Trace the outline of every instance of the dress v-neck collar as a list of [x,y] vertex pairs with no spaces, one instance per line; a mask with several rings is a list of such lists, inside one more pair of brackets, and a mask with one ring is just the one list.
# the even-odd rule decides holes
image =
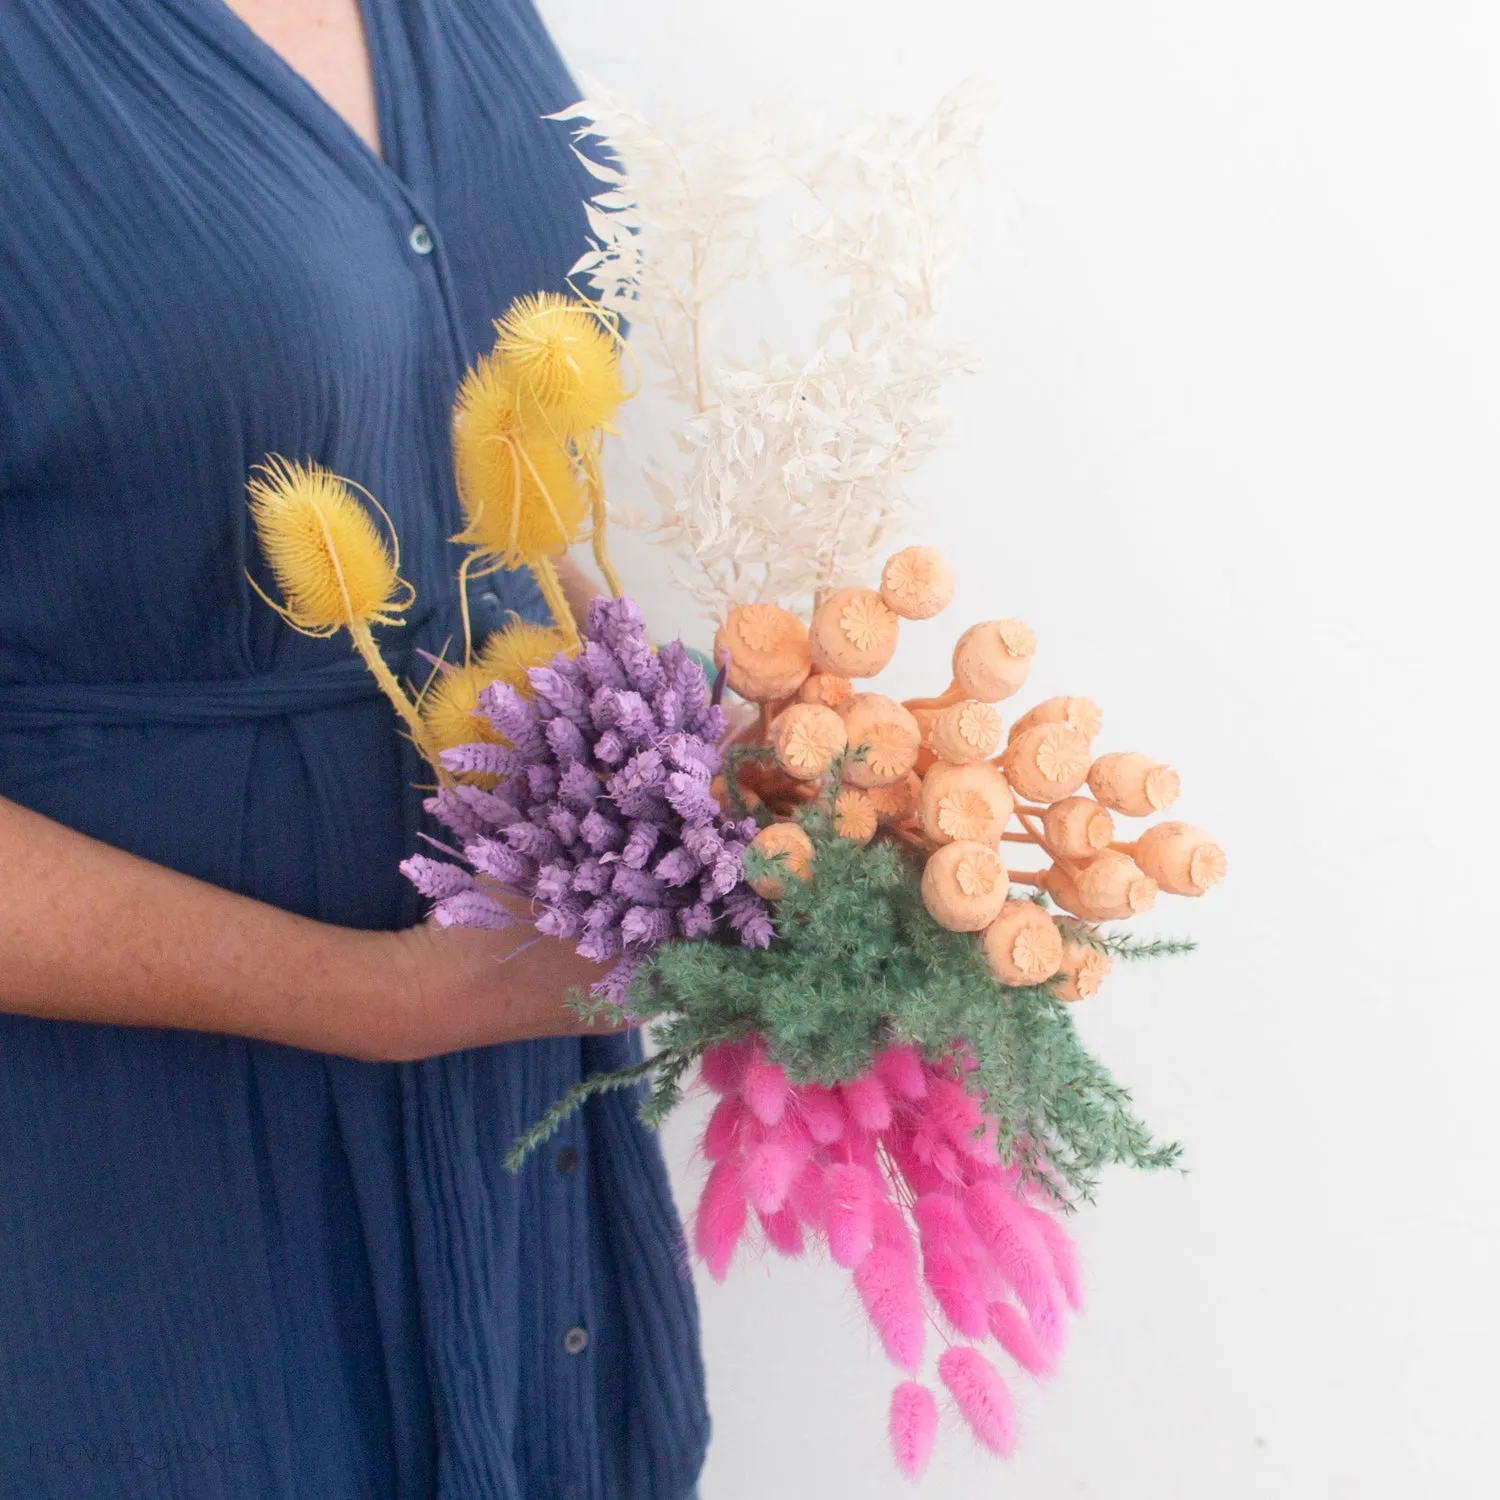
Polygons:
[[321,141],[332,156],[344,160],[355,158],[409,200],[419,189],[410,179],[411,159],[408,112],[404,105],[409,60],[397,55],[402,38],[391,33],[401,29],[400,17],[392,15],[387,0],[357,0],[361,14],[375,101],[379,151],[373,150],[335,106],[223,0],[171,0],[180,13],[245,72],[263,83],[269,96]]

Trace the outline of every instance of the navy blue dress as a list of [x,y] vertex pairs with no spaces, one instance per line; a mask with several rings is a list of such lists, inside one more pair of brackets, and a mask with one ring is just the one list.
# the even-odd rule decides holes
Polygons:
[[[0,793],[116,846],[283,908],[357,928],[399,928],[421,914],[396,865],[418,845],[420,772],[346,644],[296,635],[250,592],[245,473],[266,452],[317,459],[379,495],[398,527],[418,607],[384,642],[398,672],[455,634],[458,518],[446,439],[449,404],[464,364],[491,341],[490,321],[517,294],[558,285],[583,246],[583,176],[560,126],[539,120],[575,92],[528,0],[365,0],[385,160],[368,151],[342,119],[218,0],[8,0],[0,10]],[[620,1063],[633,1042],[558,1040],[469,1052],[413,1065],[369,1065],[217,1035],[56,1023],[0,1016],[0,1496],[7,1500],[364,1500],[440,1496],[447,1500],[681,1500],[697,1476],[707,1435],[692,1288],[660,1155],[624,1097],[602,1100],[515,1179],[500,1164],[512,1135],[583,1072]],[[474,589],[480,627],[541,608],[529,577],[499,575]],[[78,942],[108,943],[80,917]]]

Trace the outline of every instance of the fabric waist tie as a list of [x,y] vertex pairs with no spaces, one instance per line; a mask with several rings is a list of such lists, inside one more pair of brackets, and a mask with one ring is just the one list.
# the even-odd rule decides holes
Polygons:
[[381,690],[362,662],[353,657],[318,668],[212,681],[176,681],[145,683],[88,683],[0,684],[0,729],[47,729],[71,725],[143,726],[165,724],[209,726],[311,712],[381,698]]

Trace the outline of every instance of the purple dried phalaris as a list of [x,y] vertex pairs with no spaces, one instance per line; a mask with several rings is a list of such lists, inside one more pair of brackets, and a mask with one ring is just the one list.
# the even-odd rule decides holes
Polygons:
[[1042,817],[1043,836],[1052,854],[1073,861],[1090,860],[1109,847],[1114,838],[1114,823],[1109,811],[1088,797],[1069,796],[1053,803],[1046,810]]
[[750,882],[757,894],[768,900],[779,900],[784,894],[783,875],[790,875],[802,881],[810,880],[813,848],[810,838],[802,828],[794,822],[786,821],[771,824],[759,831],[748,847],[774,863],[775,873],[769,871]]
[[1227,871],[1227,861],[1221,846],[1202,830],[1180,822],[1166,822],[1147,829],[1136,842],[1133,852],[1134,861],[1168,893],[1185,896],[1200,896],[1223,879]]
[[844,706],[854,694],[853,683],[848,678],[828,673],[814,672],[803,683],[797,694],[799,701],[819,705],[836,710]]
[[904,618],[915,620],[929,619],[941,612],[952,600],[956,586],[953,569],[942,555],[930,546],[911,546],[897,552],[888,560],[882,572],[880,596],[893,612]]
[[1019,717],[1012,725],[1008,738],[1012,741],[1021,733],[1041,723],[1064,723],[1077,730],[1089,741],[1095,740],[1100,731],[1103,713],[1093,701],[1084,697],[1058,696],[1045,700]]
[[996,846],[1014,809],[1014,800],[1004,775],[989,763],[958,765],[936,762],[923,779],[918,808],[919,825],[930,838],[944,843],[956,840],[969,840]]
[[816,780],[828,771],[837,757],[844,752],[847,742],[844,720],[833,710],[816,704],[794,703],[779,715],[772,726],[772,740],[778,764],[795,779],[806,781]]
[[925,907],[934,920],[945,929],[957,932],[977,932],[989,926],[1008,899],[1009,876],[994,848],[972,840],[957,840],[940,848],[930,855],[922,872],[921,891]]
[[842,786],[834,800],[833,823],[836,834],[860,845],[868,844],[878,829],[879,817],[870,792],[853,786]]
[[1074,1002],[1093,997],[1114,965],[1110,955],[1086,943],[1068,939],[1062,942],[1061,958],[1052,992],[1055,997],[1066,1002]]
[[1015,693],[1026,682],[1036,650],[1036,638],[1029,626],[1016,618],[978,623],[961,636],[954,649],[953,668],[956,688],[965,696],[987,702],[1001,701]]
[[916,813],[921,791],[921,779],[914,771],[888,785],[865,789],[871,803],[879,817],[886,820],[902,820]]
[[842,709],[842,721],[850,753],[843,764],[842,779],[852,785],[865,788],[889,785],[902,779],[914,768],[920,746],[920,730],[912,714],[901,703],[879,694],[856,694]]
[[807,629],[796,615],[772,603],[755,603],[732,608],[715,637],[716,659],[728,662],[728,686],[749,701],[770,702],[794,697],[812,670]]
[[1001,717],[991,704],[971,699],[950,706],[936,713],[925,741],[940,760],[954,764],[970,763],[989,759],[998,748],[1002,729]]
[[1004,766],[1008,781],[1014,790],[1034,802],[1051,803],[1072,795],[1085,781],[1089,773],[1091,754],[1088,740],[1076,729],[1062,722],[1036,724],[1011,740],[1004,755]]
[[1014,987],[1038,985],[1051,978],[1059,969],[1063,952],[1063,940],[1056,923],[1038,903],[1028,900],[1007,900],[983,933],[983,945],[990,968],[1003,984]]
[[1099,757],[1088,772],[1088,783],[1097,801],[1114,811],[1133,817],[1143,817],[1165,810],[1175,803],[1180,791],[1180,778],[1175,770],[1139,752],[1122,753],[1116,752]]
[[1050,867],[1044,874],[1044,890],[1064,909],[1082,919],[1094,922],[1125,919],[1149,910],[1154,904],[1158,889],[1156,881],[1144,872],[1129,856],[1114,850],[1105,850],[1074,874],[1057,865]]
[[870,678],[883,670],[895,653],[899,631],[899,618],[875,591],[863,588],[846,588],[835,591],[814,610],[810,634],[812,660],[818,671],[853,678]]

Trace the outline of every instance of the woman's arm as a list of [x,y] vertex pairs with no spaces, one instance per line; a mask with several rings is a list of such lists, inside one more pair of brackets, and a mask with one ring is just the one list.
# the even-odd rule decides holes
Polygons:
[[421,927],[398,933],[356,931],[306,919],[139,859],[0,798],[0,1010],[43,1018],[229,1033],[368,1060],[408,1060],[481,1045],[585,1030],[563,1001],[567,990],[598,978],[601,971],[556,940],[538,939],[519,953],[530,931],[489,932]]

